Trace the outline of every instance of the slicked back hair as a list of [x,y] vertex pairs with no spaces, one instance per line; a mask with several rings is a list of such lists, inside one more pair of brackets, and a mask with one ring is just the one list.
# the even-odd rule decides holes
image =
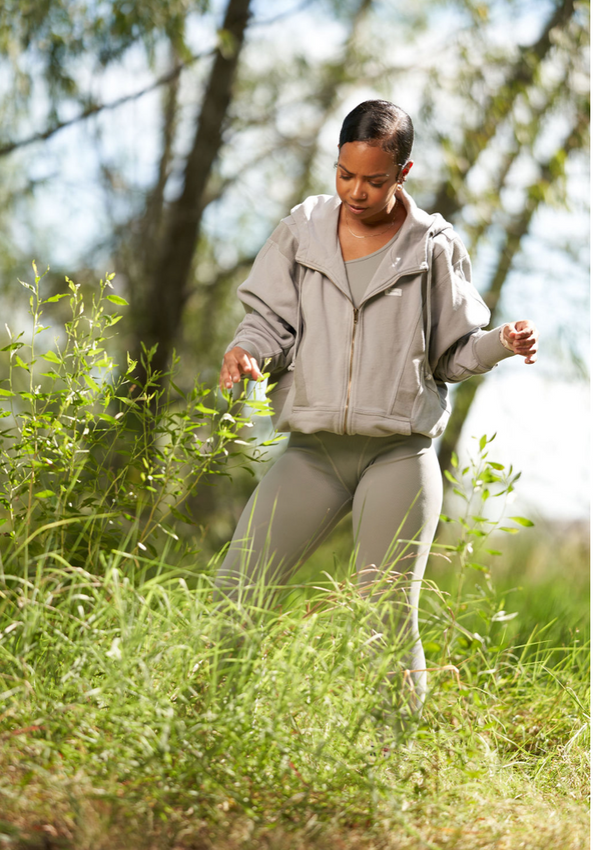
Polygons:
[[377,145],[391,154],[399,169],[403,168],[410,158],[414,137],[414,130],[410,116],[399,107],[392,103],[384,100],[369,100],[363,102],[353,109],[345,118],[342,124],[339,140],[339,147],[348,142],[364,142]]

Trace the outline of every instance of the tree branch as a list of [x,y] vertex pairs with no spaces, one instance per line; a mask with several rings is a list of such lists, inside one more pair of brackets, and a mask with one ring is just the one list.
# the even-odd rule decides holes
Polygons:
[[433,208],[450,221],[462,205],[458,189],[464,184],[466,176],[475,164],[479,156],[489,143],[500,124],[510,112],[519,93],[528,88],[533,81],[537,68],[553,46],[552,31],[558,27],[564,28],[574,13],[574,0],[561,0],[554,10],[537,42],[530,46],[522,48],[520,58],[513,66],[509,77],[498,92],[488,98],[484,107],[482,119],[477,127],[466,131],[460,150],[455,154],[451,172],[439,189]]
[[151,84],[133,93],[122,97],[110,103],[100,104],[94,104],[86,108],[83,112],[71,119],[57,123],[43,131],[34,134],[24,139],[0,145],[0,157],[8,155],[17,149],[25,147],[39,141],[45,141],[60,131],[83,121],[103,111],[116,109],[125,104],[140,98],[164,85],[172,83],[177,79],[183,70],[203,58],[207,57],[216,52],[215,48],[199,53],[179,63],[167,73],[158,78]]

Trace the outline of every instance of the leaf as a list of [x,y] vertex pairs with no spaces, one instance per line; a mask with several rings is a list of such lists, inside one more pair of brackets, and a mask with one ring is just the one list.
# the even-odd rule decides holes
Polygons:
[[518,516],[511,516],[510,519],[525,527],[533,527],[535,523],[526,518]]
[[520,530],[515,528],[509,527],[500,527],[499,530],[508,533],[513,534],[517,534]]
[[44,490],[34,494],[36,498],[41,499],[45,499],[51,497],[55,495],[54,491],[50,490]]
[[177,393],[183,398],[187,397],[186,396],[185,392],[171,379],[169,381],[170,384]]
[[43,359],[49,362],[60,365],[61,361],[53,351],[49,351],[45,354],[41,355]]
[[465,566],[485,573],[489,573],[489,567],[483,565],[476,562],[467,562]]
[[12,397],[16,394],[15,393],[9,390],[5,390],[0,388],[0,396],[5,397]]
[[58,294],[50,297],[43,302],[41,303],[55,303],[59,301],[61,299],[69,296],[69,293],[61,293],[63,294]]
[[493,473],[488,469],[484,469],[480,476],[480,481],[484,483],[494,483],[499,482],[503,479]]
[[176,507],[170,506],[170,510],[171,514],[181,521],[187,524],[191,525],[195,525],[194,521],[180,512]]
[[117,305],[124,306],[129,306],[129,303],[123,298],[119,296],[110,294],[106,296],[108,301]]
[[444,470],[444,474],[447,479],[448,480],[452,483],[458,485],[459,483],[457,479],[447,470]]

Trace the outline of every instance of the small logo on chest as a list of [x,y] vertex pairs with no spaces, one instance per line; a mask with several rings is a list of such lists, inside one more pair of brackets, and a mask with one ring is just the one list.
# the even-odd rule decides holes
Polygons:
[[398,296],[396,297],[402,296],[402,289],[398,287],[393,287],[387,290],[383,293],[387,296]]

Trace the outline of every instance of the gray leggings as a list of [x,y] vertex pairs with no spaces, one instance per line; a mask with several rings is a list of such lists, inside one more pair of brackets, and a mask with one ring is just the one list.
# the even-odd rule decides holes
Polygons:
[[217,574],[216,584],[224,595],[234,600],[251,598],[251,588],[255,581],[277,586],[286,583],[327,537],[339,521],[352,510],[356,566],[361,584],[372,584],[374,575],[364,568],[374,565],[379,570],[390,568],[411,578],[399,624],[411,645],[409,656],[403,659],[404,666],[411,671],[412,682],[421,704],[426,685],[425,659],[419,638],[417,612],[420,587],[442,504],[442,477],[431,439],[421,435],[380,437],[341,435],[322,431],[311,434],[292,432],[286,449],[259,483],[242,513],[226,556]]

